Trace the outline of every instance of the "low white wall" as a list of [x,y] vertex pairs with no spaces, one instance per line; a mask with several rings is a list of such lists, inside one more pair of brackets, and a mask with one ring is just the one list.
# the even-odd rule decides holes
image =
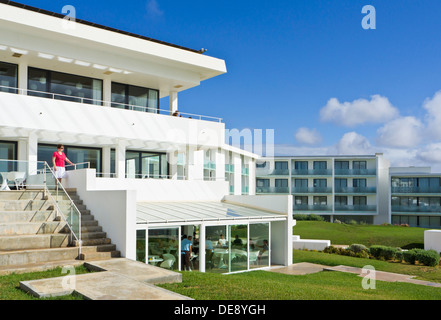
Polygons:
[[427,250],[434,250],[438,252],[439,254],[441,251],[441,230],[428,230],[424,232],[424,249]]
[[305,249],[322,251],[327,247],[331,245],[331,241],[329,240],[319,240],[301,239],[300,236],[294,235],[292,237],[292,243],[293,249],[301,250]]

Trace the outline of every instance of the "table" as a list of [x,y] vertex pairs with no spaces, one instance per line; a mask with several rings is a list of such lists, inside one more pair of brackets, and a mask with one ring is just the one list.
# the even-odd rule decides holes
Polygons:
[[224,262],[224,257],[226,254],[227,256],[229,252],[228,249],[215,248],[213,252],[214,257],[215,256],[219,256],[220,260],[219,263],[218,268],[226,268],[227,266]]
[[148,263],[153,265],[157,265],[160,262],[165,261],[162,259],[158,257],[160,256],[148,256]]

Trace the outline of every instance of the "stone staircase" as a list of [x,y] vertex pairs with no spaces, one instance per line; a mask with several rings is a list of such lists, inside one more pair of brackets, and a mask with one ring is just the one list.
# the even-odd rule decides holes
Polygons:
[[[56,216],[55,205],[50,200],[45,198],[42,190],[0,191],[0,274],[9,273],[8,270],[19,269],[25,266],[31,267],[49,265],[53,266],[66,261],[77,260],[101,260],[120,257],[120,252],[116,250],[116,247],[107,236],[86,206],[77,194],[75,189],[66,189],[67,192],[76,205],[81,214],[82,252],[80,256],[77,240],[72,241],[67,225],[61,218]],[[58,199],[58,206],[61,208],[69,206],[70,200],[65,196]]]

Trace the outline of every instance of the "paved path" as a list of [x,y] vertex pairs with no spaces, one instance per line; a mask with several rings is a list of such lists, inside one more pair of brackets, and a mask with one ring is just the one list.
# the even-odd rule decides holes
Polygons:
[[[276,272],[285,274],[296,275],[303,275],[315,273],[323,271],[336,271],[357,274],[362,277],[366,275],[362,273],[362,269],[360,268],[350,267],[341,265],[333,267],[316,264],[308,263],[299,263],[284,267],[275,267],[267,270],[271,272]],[[436,287],[441,287],[441,283],[437,283],[433,282],[414,279],[415,276],[380,271],[376,271],[375,275],[377,280],[385,281],[390,282],[403,282]]]
[[181,282],[183,278],[181,274],[161,268],[123,258],[114,258],[116,259],[84,263],[88,269],[99,271],[80,275],[67,275],[62,277],[20,282],[20,288],[40,298],[67,295],[76,292],[86,299],[95,300],[192,300],[189,298],[181,295],[158,287],[153,284],[163,283]]

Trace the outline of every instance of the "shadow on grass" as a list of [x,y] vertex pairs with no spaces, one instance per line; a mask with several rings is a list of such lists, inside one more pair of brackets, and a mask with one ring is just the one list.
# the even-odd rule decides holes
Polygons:
[[407,250],[413,249],[415,248],[420,249],[424,249],[424,244],[422,243],[411,243],[401,247],[402,249]]

